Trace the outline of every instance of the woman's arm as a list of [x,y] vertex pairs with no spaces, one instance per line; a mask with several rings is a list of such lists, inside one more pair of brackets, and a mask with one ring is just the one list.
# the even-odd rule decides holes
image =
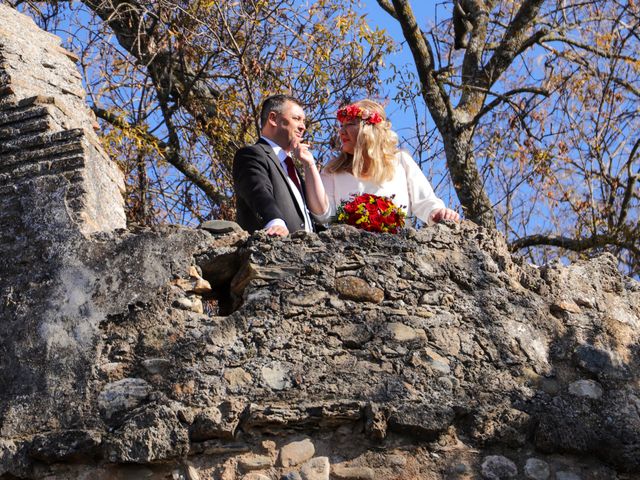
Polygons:
[[300,143],[295,145],[292,150],[296,157],[300,159],[304,167],[306,204],[312,214],[322,216],[329,210],[329,204],[323,183],[319,172],[316,166],[314,156],[309,150],[309,145]]
[[431,186],[422,171],[408,153],[401,151],[400,156],[401,163],[404,167],[407,177],[407,184],[412,213],[421,220],[428,224],[436,223],[445,220],[459,221],[459,215],[454,211],[445,207],[443,201],[437,197]]

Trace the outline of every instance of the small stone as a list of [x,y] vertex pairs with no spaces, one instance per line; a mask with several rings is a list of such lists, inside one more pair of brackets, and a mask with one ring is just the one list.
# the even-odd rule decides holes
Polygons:
[[453,388],[453,383],[451,379],[448,377],[444,376],[442,377],[438,377],[437,382],[439,386],[443,389],[447,391],[451,391]]
[[188,480],[201,480],[200,474],[198,472],[194,465],[189,462],[185,462],[185,471],[187,479]]
[[534,458],[529,458],[525,464],[524,471],[526,478],[536,480],[547,480],[550,475],[550,470],[549,465],[545,462],[541,460]]
[[375,480],[375,473],[373,469],[366,467],[350,467],[339,464],[331,466],[331,473],[334,478],[341,480]]
[[220,235],[229,233],[234,232],[240,232],[244,230],[236,223],[231,221],[221,220],[211,220],[205,222],[201,224],[198,228],[206,230],[215,235]]
[[105,374],[109,380],[114,381],[120,379],[124,376],[125,368],[125,363],[121,362],[110,362],[103,364],[99,367],[101,372]]
[[202,302],[200,298],[192,295],[187,298],[182,297],[177,299],[173,302],[173,306],[180,309],[190,311],[201,314],[204,313],[204,310]]
[[581,478],[579,475],[572,472],[566,471],[558,471],[560,472],[556,472],[555,477],[556,475],[556,480],[581,480]]
[[563,312],[576,313],[581,313],[581,309],[574,301],[570,300],[564,300],[559,302],[553,303],[550,308],[552,312]]
[[186,474],[185,474],[179,469],[174,469],[172,473],[172,480],[187,480],[186,478]]
[[419,301],[419,305],[436,305],[440,304],[440,301],[443,294],[438,291],[433,291],[429,292],[425,292],[421,297]]
[[192,310],[193,304],[191,300],[187,298],[182,297],[177,299],[173,302],[173,306],[180,309],[189,311]]
[[238,413],[232,403],[228,402],[223,402],[217,407],[213,406],[200,410],[195,416],[193,422],[190,427],[190,435],[193,440],[199,442],[217,438],[233,438],[239,422]]
[[98,406],[103,416],[108,420],[118,413],[128,411],[140,405],[147,397],[153,388],[145,380],[137,378],[125,378],[105,385],[98,397]]
[[518,470],[514,462],[503,456],[495,455],[485,457],[481,467],[481,472],[484,479],[491,480],[504,480],[516,478]]
[[330,470],[330,463],[328,457],[315,457],[303,464],[300,470],[300,473],[303,480],[329,480]]
[[236,391],[241,388],[252,383],[252,376],[247,372],[243,369],[238,367],[226,370],[223,376],[225,380],[229,383],[229,387],[232,391]]
[[261,442],[261,446],[263,450],[270,453],[274,453],[277,447],[276,448],[276,443],[272,440],[264,440]]
[[576,304],[583,307],[592,308],[596,308],[597,304],[596,298],[591,296],[589,297],[582,295],[583,296],[578,296],[573,299]]
[[370,286],[363,279],[353,276],[344,276],[336,279],[335,283],[335,287],[342,297],[348,299],[363,302],[381,303],[384,299],[384,291],[379,288]]
[[387,464],[397,467],[403,467],[405,466],[407,462],[406,457],[400,454],[393,454],[387,456],[386,459]]
[[162,358],[149,358],[151,359],[146,359],[142,361],[143,365],[149,373],[154,374],[161,374],[166,372],[170,367],[171,363],[168,359]]
[[298,472],[296,471],[292,471],[282,475],[281,480],[302,480],[302,478]]
[[188,270],[188,273],[190,277],[199,278],[201,278],[202,272],[201,268],[197,266],[193,265],[191,265]]
[[266,469],[272,466],[272,461],[270,457],[263,455],[248,455],[238,459],[238,464],[243,471],[247,472],[249,471]]
[[453,472],[460,474],[465,473],[469,470],[467,465],[463,463],[456,463],[453,467]]
[[333,308],[335,308],[339,310],[343,308],[344,308],[345,302],[335,297],[330,297],[329,301],[329,305]]
[[424,348],[424,354],[428,364],[431,368],[443,374],[448,375],[451,371],[449,360],[439,354],[433,350],[429,348]]
[[199,297],[193,296],[188,298],[191,301],[192,305],[190,310],[194,312],[199,314],[203,314],[204,313],[204,309],[202,301]]
[[242,480],[271,480],[270,478],[262,474],[257,473],[253,472],[255,473],[250,473],[242,477]]
[[179,286],[186,291],[193,292],[200,295],[212,292],[211,284],[206,280],[202,278],[201,273],[201,268],[194,266],[190,266],[189,271],[190,280],[186,281],[180,279],[173,283]]
[[193,286],[193,292],[200,295],[212,292],[212,288],[210,282],[202,278],[197,278]]
[[394,340],[400,342],[413,340],[417,338],[417,334],[416,330],[411,327],[405,325],[401,323],[397,323],[389,323],[387,327]]
[[574,382],[569,385],[569,393],[576,396],[590,398],[596,400],[601,398],[603,394],[603,390],[599,383],[592,380],[579,380]]
[[328,296],[327,292],[315,289],[314,290],[303,292],[293,294],[287,298],[288,303],[292,305],[297,306],[308,307],[320,304]]
[[273,390],[283,390],[291,387],[291,381],[289,378],[289,372],[287,368],[279,362],[275,361],[268,366],[262,367],[261,372],[264,381],[267,386]]
[[315,453],[315,447],[309,438],[306,439],[292,442],[282,447],[280,454],[280,464],[284,467],[288,467],[298,465],[312,458]]

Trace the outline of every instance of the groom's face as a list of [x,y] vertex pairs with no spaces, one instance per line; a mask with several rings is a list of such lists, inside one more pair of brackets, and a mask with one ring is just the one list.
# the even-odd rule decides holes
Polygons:
[[305,115],[301,106],[287,100],[282,107],[282,112],[271,112],[270,118],[274,123],[276,138],[273,139],[283,148],[288,151],[293,140],[300,142],[306,129],[305,122]]

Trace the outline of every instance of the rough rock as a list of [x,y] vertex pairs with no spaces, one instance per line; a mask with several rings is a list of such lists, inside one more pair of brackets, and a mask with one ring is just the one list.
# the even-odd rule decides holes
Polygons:
[[585,397],[597,400],[601,398],[603,394],[603,390],[601,386],[596,382],[592,380],[578,380],[570,384],[568,388],[570,393],[577,396],[581,397]]
[[283,467],[287,467],[299,465],[313,457],[316,449],[310,439],[307,438],[302,440],[291,442],[283,446],[280,452],[280,463]]
[[493,455],[485,458],[482,464],[482,477],[488,480],[505,480],[517,478],[518,470],[514,462],[505,457],[498,455]]
[[361,477],[374,469],[376,479],[425,478],[509,478],[521,474],[543,478],[548,465],[549,478],[574,475],[584,480],[637,480],[640,469],[640,283],[619,274],[615,257],[606,255],[568,265],[557,264],[535,267],[511,256],[501,236],[466,222],[406,230],[397,235],[377,235],[338,225],[318,234],[297,233],[283,239],[242,232],[219,233],[178,227],[125,228],[120,173],[100,149],[72,57],[55,37],[38,30],[34,23],[5,5],[0,8],[0,286],[0,478],[57,480],[195,477],[225,479],[329,475],[329,467]]
[[524,467],[524,471],[526,478],[534,480],[547,480],[550,475],[550,469],[548,463],[538,459],[534,458],[528,458]]
[[559,480],[582,480],[582,478],[577,474],[572,472],[564,471],[560,471],[556,473],[556,479]]
[[328,457],[316,457],[303,464],[300,470],[300,474],[303,480],[329,480],[330,470],[330,463]]
[[342,480],[375,480],[375,473],[373,469],[368,467],[352,467],[344,466],[339,464],[331,467],[331,475],[337,479]]
[[361,278],[353,276],[344,276],[336,279],[335,286],[336,289],[340,294],[342,298],[358,301],[367,302],[380,303],[384,298],[384,291],[380,288],[374,286],[370,286],[366,281]]
[[152,388],[145,380],[137,378],[125,378],[108,384],[106,384],[98,396],[98,406],[103,416],[107,421],[116,415],[133,409],[141,404],[148,396]]
[[244,471],[262,470],[270,467],[273,463],[271,457],[263,455],[256,455],[252,454],[250,455],[246,455],[238,459],[238,464],[240,468]]

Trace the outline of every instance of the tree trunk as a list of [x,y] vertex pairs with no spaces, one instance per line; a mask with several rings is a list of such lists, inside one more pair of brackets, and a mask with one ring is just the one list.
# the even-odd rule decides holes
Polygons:
[[472,141],[473,133],[471,128],[456,132],[442,130],[447,164],[448,169],[465,217],[484,227],[496,230],[497,227],[491,203],[487,195],[477,168],[473,151],[473,145]]

